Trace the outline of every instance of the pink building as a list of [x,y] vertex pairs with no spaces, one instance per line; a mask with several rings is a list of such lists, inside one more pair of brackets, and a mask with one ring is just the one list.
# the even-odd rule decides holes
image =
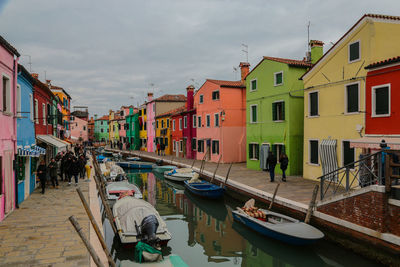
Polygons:
[[197,118],[197,149],[196,158],[200,160],[206,155],[206,159],[210,161],[217,162],[221,156],[221,163],[240,162],[246,162],[246,156],[246,89],[243,81],[248,72],[249,68],[249,64],[241,64],[242,72],[242,81],[228,81],[207,79],[206,81],[197,92],[194,98]]
[[16,118],[21,114],[17,114],[17,79],[18,59],[20,55],[17,50],[13,47],[4,39],[0,35],[0,73],[2,81],[0,85],[1,92],[0,97],[0,103],[1,107],[0,116],[0,196],[0,221],[2,221],[11,211],[15,209],[15,175],[13,169],[13,161],[15,158],[17,143],[17,122]]
[[80,143],[86,141],[88,141],[88,121],[84,119],[82,119],[78,117],[71,117],[70,125],[71,131],[71,140],[74,142]]
[[118,123],[119,127],[119,140],[124,144],[123,148],[125,148],[125,144],[128,142],[126,134],[127,129],[126,128],[126,116],[129,115],[130,109],[131,108],[135,108],[132,106],[121,106],[120,110],[118,111],[119,115]]

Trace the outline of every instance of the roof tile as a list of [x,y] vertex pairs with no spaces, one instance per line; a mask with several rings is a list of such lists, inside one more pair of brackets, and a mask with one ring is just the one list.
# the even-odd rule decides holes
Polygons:
[[377,67],[388,65],[393,63],[397,63],[400,62],[400,56],[395,56],[397,57],[394,57],[387,59],[372,63],[365,67],[365,69],[371,69]]
[[221,86],[224,87],[245,87],[245,85],[241,82],[243,81],[229,81],[221,80],[207,79],[207,81],[208,81]]
[[286,64],[293,66],[304,67],[312,67],[313,64],[304,60],[296,60],[283,58],[273,57],[264,56],[263,58],[265,59],[274,61]]

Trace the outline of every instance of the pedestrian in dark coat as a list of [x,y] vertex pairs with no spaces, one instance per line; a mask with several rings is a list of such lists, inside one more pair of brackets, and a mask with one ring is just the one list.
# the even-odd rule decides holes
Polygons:
[[277,163],[277,160],[274,154],[270,151],[268,155],[267,162],[268,169],[270,174],[270,181],[273,182],[274,182],[275,172],[275,167]]
[[282,153],[282,154],[279,161],[280,163],[280,167],[282,171],[282,181],[285,182],[286,182],[286,175],[285,173],[288,166],[289,159],[288,158],[286,154],[284,153]]
[[57,177],[58,167],[57,163],[53,157],[51,160],[51,161],[48,166],[49,174],[52,184],[53,188],[57,188],[58,190],[58,181]]
[[[75,180],[75,186],[79,185],[78,184],[78,180],[80,171],[80,164],[79,160],[75,157],[72,158],[71,167],[71,173]],[[70,185],[71,183],[71,178],[69,184]]]
[[46,165],[44,160],[41,160],[40,164],[37,169],[36,174],[37,174],[40,181],[41,186],[42,190],[41,193],[44,194],[45,192],[46,181],[47,171]]
[[86,172],[85,166],[87,161],[86,160],[85,156],[83,155],[82,154],[79,158],[80,172],[80,178],[83,179],[84,179],[85,175],[85,170]]

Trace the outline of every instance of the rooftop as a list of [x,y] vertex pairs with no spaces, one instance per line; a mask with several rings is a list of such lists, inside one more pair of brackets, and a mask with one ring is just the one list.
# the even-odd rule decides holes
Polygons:
[[18,57],[20,56],[20,55],[17,50],[0,35],[0,44],[4,46],[10,53],[12,53]]
[[207,81],[211,82],[218,85],[222,87],[230,87],[239,88],[243,88],[246,86],[240,81],[229,81],[221,80],[207,79]]
[[185,106],[181,106],[183,107],[176,108],[160,114],[155,117],[157,118],[173,115],[178,113],[181,112],[187,108]]
[[109,116],[107,115],[105,115],[95,120],[107,120],[108,121],[109,120]]
[[149,102],[155,101],[160,102],[186,102],[186,96],[182,94],[177,95],[173,95],[167,94],[165,95],[164,95]]
[[372,63],[365,67],[365,69],[370,69],[382,66],[389,65],[395,63],[399,63],[400,61],[400,56],[396,56],[398,57],[394,57],[380,61],[373,63]]
[[290,66],[301,67],[312,67],[313,64],[304,60],[300,60],[288,59],[284,58],[272,57],[264,56],[263,59],[274,61],[287,64]]

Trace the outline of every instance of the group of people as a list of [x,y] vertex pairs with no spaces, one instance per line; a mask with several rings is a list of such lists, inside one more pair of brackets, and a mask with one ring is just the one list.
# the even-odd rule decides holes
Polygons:
[[159,141],[157,144],[157,154],[163,156],[165,156],[165,145],[162,141],[161,144]]
[[122,150],[123,146],[123,143],[119,141],[115,142],[110,142],[110,143],[111,148],[119,148],[117,149]]
[[74,152],[70,151],[62,152],[58,153],[55,157],[51,159],[49,164],[46,166],[45,160],[42,159],[37,169],[36,174],[40,181],[42,192],[44,195],[46,186],[48,180],[48,176],[52,184],[53,188],[59,189],[58,176],[60,176],[60,181],[67,181],[69,186],[71,183],[72,177],[74,177],[76,187],[78,185],[79,177],[83,179],[85,178],[85,172],[89,179],[90,173],[90,167],[87,163],[87,159],[86,154],[84,147],[80,145],[76,145],[74,148]]
[[[270,151],[269,150],[267,161],[267,170],[269,171],[270,177],[270,181],[273,182],[274,182],[275,176],[275,168],[277,164],[277,159],[275,155]],[[282,181],[285,182],[286,182],[286,173],[285,173],[287,169],[289,161],[288,157],[285,153],[281,153],[279,160],[281,171],[282,169]]]

